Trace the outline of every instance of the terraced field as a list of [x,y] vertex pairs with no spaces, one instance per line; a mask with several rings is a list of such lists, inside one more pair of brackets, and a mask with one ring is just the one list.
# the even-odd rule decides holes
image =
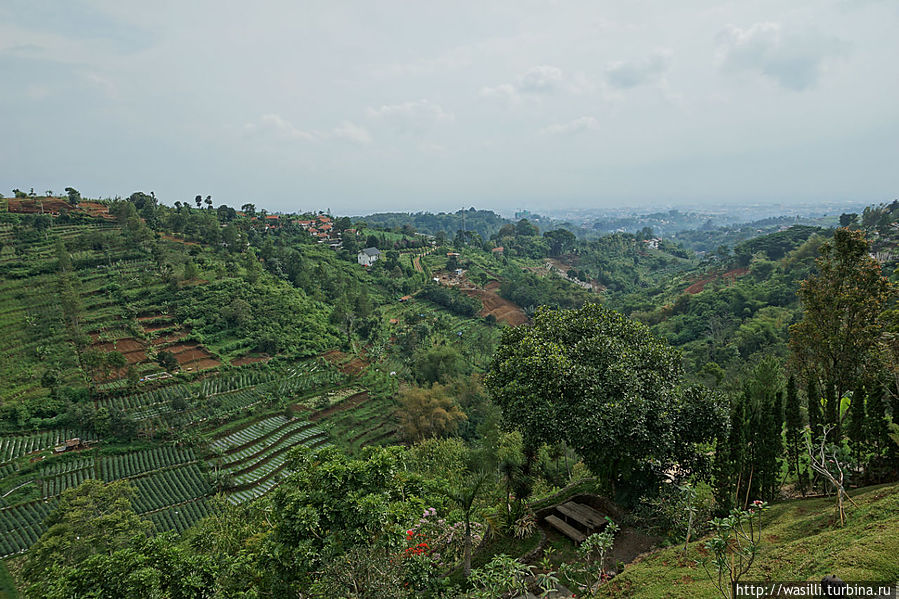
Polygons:
[[276,476],[285,466],[290,449],[300,446],[316,448],[324,446],[328,440],[326,431],[310,422],[275,416],[254,423],[213,441],[210,446],[223,455],[218,461],[223,471],[232,476],[233,487],[228,499],[233,503],[239,503],[262,495],[277,484]]
[[36,542],[45,529],[42,522],[55,506],[55,501],[38,501],[4,508],[0,508],[0,558],[22,552]]
[[134,505],[135,511],[142,513],[158,510],[173,505],[197,499],[208,495],[211,489],[204,476],[195,463],[184,466],[155,472],[132,480],[138,492]]
[[0,437],[0,464],[36,451],[49,449],[59,445],[70,439],[79,438],[86,442],[91,435],[85,431],[80,431],[64,429],[38,432],[27,435],[9,435]]

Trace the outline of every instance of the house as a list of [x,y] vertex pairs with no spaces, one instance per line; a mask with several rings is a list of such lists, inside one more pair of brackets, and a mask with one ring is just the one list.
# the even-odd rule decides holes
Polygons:
[[499,247],[492,248],[491,252],[495,255],[499,256],[503,255],[504,251],[504,247],[503,246],[499,246]]
[[379,259],[381,253],[376,247],[369,247],[360,251],[357,256],[357,261],[360,265],[369,266]]
[[399,302],[405,302],[413,298],[412,297],[411,295],[405,295],[399,299]]

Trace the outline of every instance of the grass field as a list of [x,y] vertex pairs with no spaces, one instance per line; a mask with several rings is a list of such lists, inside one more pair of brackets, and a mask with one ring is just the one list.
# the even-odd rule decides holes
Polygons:
[[[848,523],[841,529],[836,521],[835,500],[828,498],[790,501],[773,505],[765,517],[761,550],[752,568],[743,580],[756,581],[819,581],[828,574],[835,574],[846,581],[899,581],[899,483],[858,489],[851,494],[858,507],[848,506]],[[603,590],[600,597],[637,597],[650,599],[673,598],[712,598],[720,596],[701,566],[695,565],[704,552],[704,540],[690,544],[685,555],[680,548],[670,548],[650,554],[630,565]]]

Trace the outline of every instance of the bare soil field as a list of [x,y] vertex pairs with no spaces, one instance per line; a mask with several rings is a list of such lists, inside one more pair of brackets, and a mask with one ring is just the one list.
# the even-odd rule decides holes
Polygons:
[[241,366],[249,364],[261,362],[265,362],[271,359],[270,356],[243,356],[235,359],[231,361],[231,366]]
[[702,277],[691,284],[684,292],[688,294],[696,294],[702,291],[706,285],[718,279],[721,279],[727,281],[731,284],[735,281],[735,279],[748,273],[748,268],[737,268],[720,275],[716,274],[710,274]]

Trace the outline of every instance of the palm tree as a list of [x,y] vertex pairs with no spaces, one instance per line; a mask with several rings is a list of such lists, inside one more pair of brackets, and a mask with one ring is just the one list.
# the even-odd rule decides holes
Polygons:
[[488,473],[482,470],[457,487],[444,491],[444,495],[453,502],[462,510],[465,527],[463,575],[465,580],[469,577],[471,570],[471,519],[474,503],[479,494],[481,488],[488,478]]

